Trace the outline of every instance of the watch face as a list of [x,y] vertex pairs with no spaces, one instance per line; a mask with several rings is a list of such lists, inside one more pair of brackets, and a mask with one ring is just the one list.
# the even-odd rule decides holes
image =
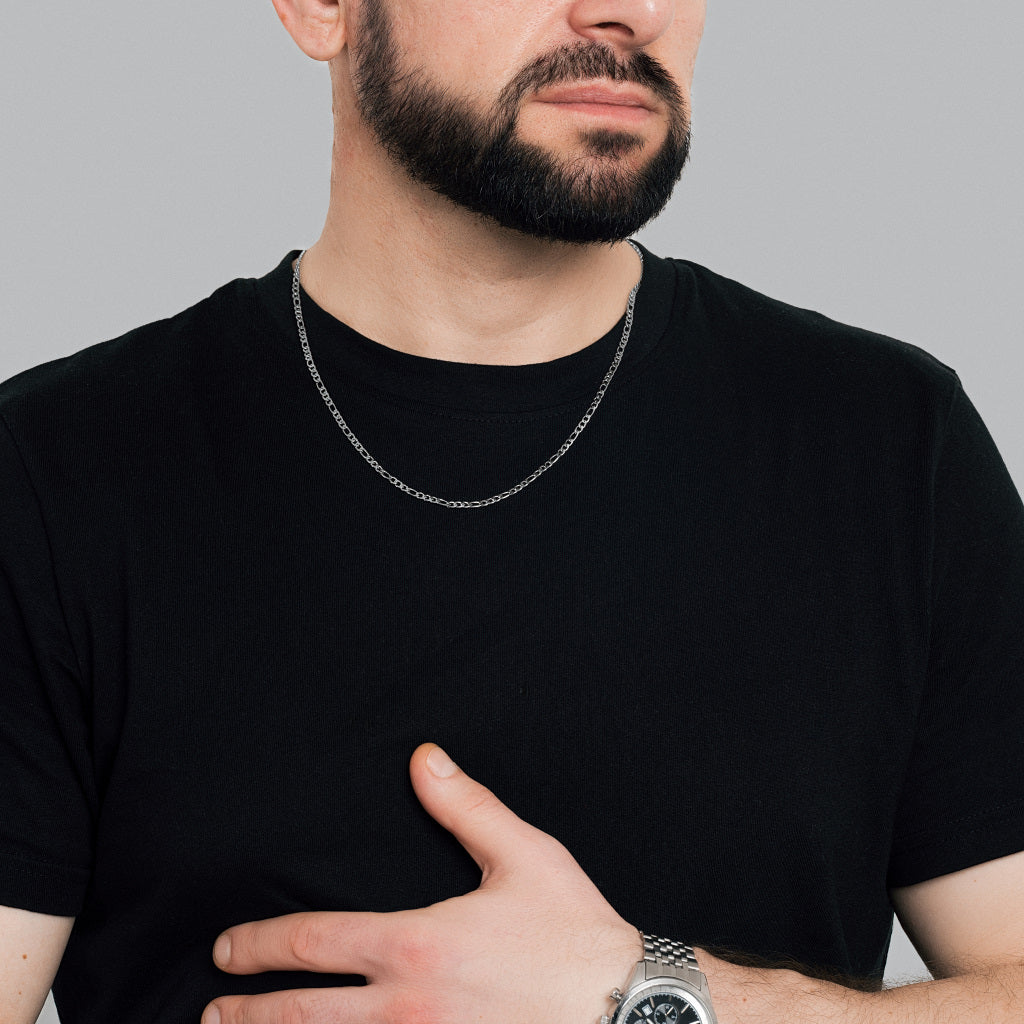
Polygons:
[[624,1024],[709,1024],[708,1018],[704,1014],[697,1000],[676,988],[664,986],[648,989],[641,995],[627,1002],[619,1019]]

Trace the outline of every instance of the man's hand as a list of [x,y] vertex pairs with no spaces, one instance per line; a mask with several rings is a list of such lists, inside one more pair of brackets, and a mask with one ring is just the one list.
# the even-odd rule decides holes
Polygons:
[[302,913],[232,927],[217,939],[213,958],[220,969],[237,975],[283,970],[364,975],[368,985],[218,998],[205,1009],[203,1024],[399,1024],[450,1022],[501,1024],[593,1024],[613,1007],[608,994],[624,984],[643,951],[638,932],[614,911],[561,843],[518,818],[488,790],[458,769],[438,746],[425,743],[414,752],[409,768],[416,795],[429,814],[457,838],[482,870],[481,884],[475,891],[425,908],[394,913]]

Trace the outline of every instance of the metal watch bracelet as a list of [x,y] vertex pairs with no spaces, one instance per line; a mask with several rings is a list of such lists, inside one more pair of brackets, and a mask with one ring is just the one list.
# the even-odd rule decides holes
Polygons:
[[644,948],[644,960],[666,966],[699,970],[693,947],[680,942],[647,935],[641,932]]
[[[663,974],[692,985],[699,990],[706,990],[706,984],[700,971],[693,948],[685,943],[646,934],[638,930],[643,946],[643,958],[635,964],[631,979],[626,985],[626,991],[616,988],[609,997],[620,1007],[631,988],[638,979],[658,977]],[[611,1016],[603,1015],[599,1024],[611,1024],[615,1016],[614,1011]]]

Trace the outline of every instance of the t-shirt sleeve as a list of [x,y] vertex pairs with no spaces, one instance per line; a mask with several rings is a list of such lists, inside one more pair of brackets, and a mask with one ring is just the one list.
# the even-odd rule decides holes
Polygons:
[[90,874],[93,824],[88,702],[62,609],[59,588],[41,506],[22,457],[4,420],[0,417],[0,904],[54,915],[73,916],[80,911]]
[[905,886],[1024,850],[1024,507],[992,438],[958,382],[935,467],[931,529],[933,540],[931,589],[932,605],[928,674],[919,711],[916,733],[895,826],[888,881],[891,887]]

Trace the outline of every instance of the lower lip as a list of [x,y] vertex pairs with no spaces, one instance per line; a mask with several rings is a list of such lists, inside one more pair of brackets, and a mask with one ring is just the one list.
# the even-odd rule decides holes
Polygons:
[[561,110],[597,117],[633,123],[641,123],[651,116],[652,112],[645,107],[633,105],[609,104],[586,102],[554,102],[546,104]]

